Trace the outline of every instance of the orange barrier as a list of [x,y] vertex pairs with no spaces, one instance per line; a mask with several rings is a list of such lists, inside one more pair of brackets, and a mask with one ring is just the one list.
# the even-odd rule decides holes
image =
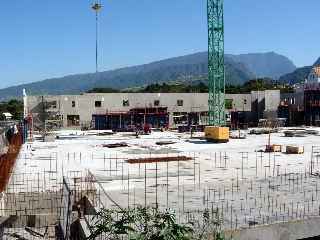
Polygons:
[[5,190],[12,173],[17,158],[22,145],[22,140],[21,129],[19,129],[19,133],[14,135],[13,136],[10,142],[9,148],[7,153],[1,156],[0,157],[0,192],[2,192]]

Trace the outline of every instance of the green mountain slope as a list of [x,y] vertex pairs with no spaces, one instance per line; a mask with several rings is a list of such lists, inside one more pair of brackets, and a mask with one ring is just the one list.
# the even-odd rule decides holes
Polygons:
[[279,78],[279,82],[281,83],[294,84],[304,82],[306,78],[307,78],[312,68],[311,66],[307,66],[305,67],[297,68],[294,72],[287,74],[284,75]]
[[[49,79],[37,82],[10,87],[0,90],[0,101],[22,96],[22,91],[24,87],[29,95],[53,94],[78,94],[94,88],[108,88],[121,89],[130,88],[148,85],[155,83],[172,82],[176,81],[183,82],[190,82],[207,81],[207,74],[208,70],[207,65],[208,60],[207,51],[194,54],[172,58],[147,64],[136,66],[123,68],[110,71],[101,72],[97,74],[90,73],[65,76],[65,77]],[[226,55],[225,61],[226,69],[226,84],[240,85],[260,74],[262,66],[274,66],[267,61],[273,61],[277,56],[270,58],[270,54],[266,54],[258,54],[259,62],[265,63],[255,65],[256,58],[252,57],[257,55],[248,55],[249,57],[233,55]],[[275,62],[281,65],[281,58],[283,61],[283,56],[279,56],[280,60]],[[284,60],[284,65],[291,60]],[[288,69],[284,70],[286,74]]]
[[320,65],[320,57],[313,65],[314,66],[306,66],[304,67],[298,68],[294,71],[291,73],[283,75],[279,80],[282,83],[287,83],[292,84],[304,82],[307,78],[312,69],[312,67],[315,66]]

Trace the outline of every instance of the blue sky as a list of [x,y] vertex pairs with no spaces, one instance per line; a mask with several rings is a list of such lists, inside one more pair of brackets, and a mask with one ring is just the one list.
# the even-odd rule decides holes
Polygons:
[[[12,0],[0,2],[0,88],[18,84],[78,73],[94,72],[95,68],[95,28],[94,15],[90,8],[91,0]],[[156,60],[207,50],[206,0],[102,0],[104,7],[100,20],[100,70],[105,70],[146,63]],[[310,65],[320,56],[319,45],[319,18],[320,0],[271,0],[267,1],[253,0],[225,0],[225,20],[226,44],[225,48],[227,53],[240,53],[273,51],[288,56],[297,66]]]

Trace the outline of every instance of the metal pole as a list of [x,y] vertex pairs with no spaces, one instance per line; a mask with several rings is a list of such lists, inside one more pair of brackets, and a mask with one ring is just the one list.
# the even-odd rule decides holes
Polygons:
[[98,73],[98,11],[96,11],[96,50],[95,48],[96,54],[96,60],[95,58],[96,62],[96,73]]

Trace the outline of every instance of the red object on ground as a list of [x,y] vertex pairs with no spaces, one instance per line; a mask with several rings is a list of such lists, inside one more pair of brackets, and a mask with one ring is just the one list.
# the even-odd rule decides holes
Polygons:
[[147,134],[151,133],[150,125],[149,124],[145,124],[144,127],[144,133]]
[[10,143],[9,148],[7,153],[1,156],[0,157],[0,192],[2,192],[5,190],[12,173],[12,171],[15,165],[16,161],[17,158],[22,145],[22,142],[21,129],[19,129],[19,133],[14,135],[13,136]]

